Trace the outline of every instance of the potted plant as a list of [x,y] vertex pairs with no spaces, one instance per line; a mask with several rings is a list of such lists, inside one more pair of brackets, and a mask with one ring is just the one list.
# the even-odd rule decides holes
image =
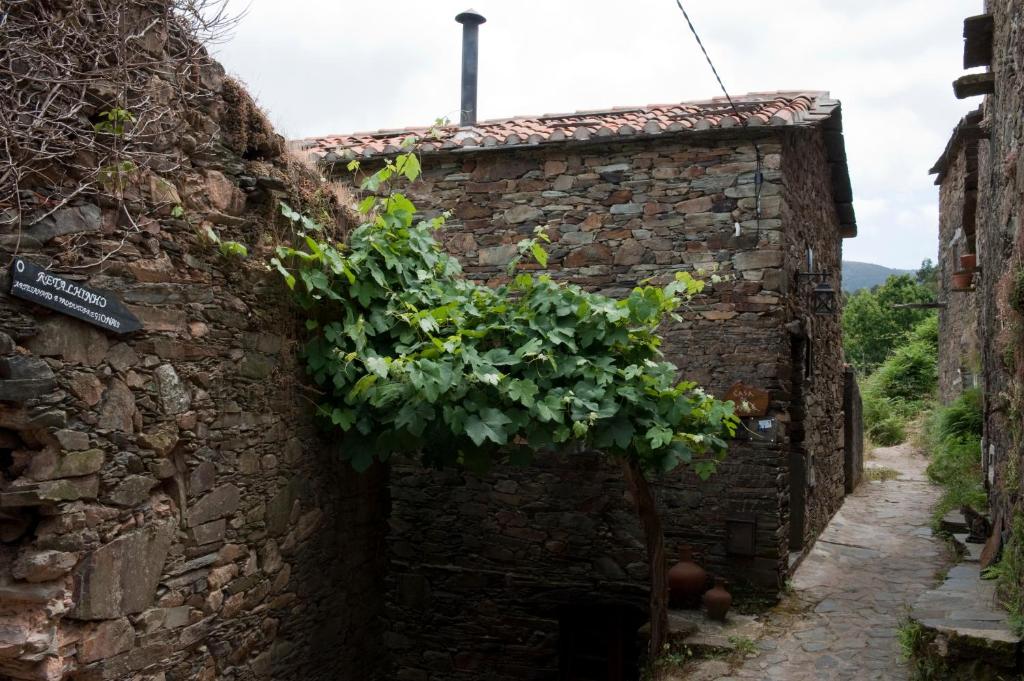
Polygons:
[[960,257],[961,270],[968,272],[972,272],[976,270],[977,266],[977,255],[974,253],[964,253]]
[[952,274],[952,289],[958,291],[971,290],[973,279],[973,272],[969,271],[959,271]]

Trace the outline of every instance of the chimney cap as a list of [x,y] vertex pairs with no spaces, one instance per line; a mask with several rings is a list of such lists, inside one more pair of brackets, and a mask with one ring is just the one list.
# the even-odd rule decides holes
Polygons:
[[457,15],[454,19],[459,23],[465,25],[477,26],[486,22],[486,18],[475,10],[473,9],[467,9],[467,10]]

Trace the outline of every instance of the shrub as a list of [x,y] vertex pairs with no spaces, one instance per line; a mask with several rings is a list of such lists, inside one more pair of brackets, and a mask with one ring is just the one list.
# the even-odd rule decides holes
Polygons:
[[897,349],[868,380],[869,385],[882,396],[891,399],[899,399],[909,403],[922,403],[931,397],[937,384],[936,349],[926,341],[915,340]]
[[938,332],[939,319],[937,315],[933,315],[926,318],[914,327],[909,335],[910,342],[922,342],[926,343],[937,352],[938,348],[939,330]]
[[906,439],[907,424],[930,404],[937,384],[937,317],[929,317],[918,323],[908,335],[906,343],[896,349],[876,371],[864,381],[862,394],[865,434],[876,445],[889,446],[901,443]]
[[934,519],[936,523],[949,511],[966,505],[983,512],[987,505],[987,496],[984,488],[980,444],[982,418],[980,393],[976,390],[969,390],[962,394],[950,405],[937,408],[927,421],[925,438],[931,452],[932,460],[927,469],[929,479],[943,487],[943,492],[934,512]]
[[979,438],[982,434],[983,418],[980,389],[974,388],[966,391],[947,407],[936,410],[934,415],[935,423],[935,435],[940,441],[949,439],[975,436]]
[[881,446],[891,446],[899,444],[905,441],[907,436],[906,429],[906,422],[898,416],[893,416],[872,424],[867,430],[867,437],[873,444]]
[[933,453],[932,460],[927,469],[927,474],[931,480],[941,485],[948,487],[960,484],[967,478],[981,487],[981,468],[980,439],[971,436],[946,439]]

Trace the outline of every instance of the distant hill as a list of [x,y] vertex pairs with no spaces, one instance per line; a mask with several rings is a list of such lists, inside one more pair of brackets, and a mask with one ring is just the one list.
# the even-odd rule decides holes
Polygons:
[[888,268],[877,264],[850,261],[842,261],[843,291],[852,292],[865,288],[869,288],[884,283],[889,276],[904,274],[913,274],[917,270],[899,269]]

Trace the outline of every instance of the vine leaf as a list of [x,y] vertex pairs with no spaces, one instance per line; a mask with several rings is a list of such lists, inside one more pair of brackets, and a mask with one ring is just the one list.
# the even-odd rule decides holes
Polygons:
[[478,447],[488,440],[501,446],[509,440],[505,427],[513,421],[504,414],[495,408],[488,408],[481,411],[480,415],[471,415],[466,423],[466,434]]

